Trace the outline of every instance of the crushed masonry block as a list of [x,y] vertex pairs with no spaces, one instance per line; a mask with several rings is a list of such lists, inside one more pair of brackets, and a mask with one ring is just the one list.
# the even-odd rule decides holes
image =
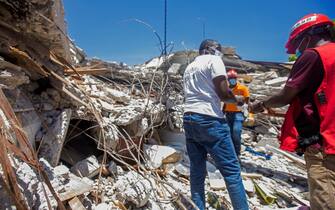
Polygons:
[[140,208],[144,206],[148,203],[150,196],[151,191],[154,190],[149,186],[152,186],[152,184],[149,180],[142,177],[141,175],[134,171],[129,171],[124,175],[120,177],[114,185],[117,193],[117,197],[119,201],[126,201],[123,203],[129,203],[133,205],[137,208]]
[[94,138],[99,140],[100,142],[104,140],[106,149],[113,150],[115,150],[117,147],[119,139],[120,139],[118,127],[112,123],[109,119],[110,118],[103,118],[103,119],[106,124],[102,129],[99,125],[91,130],[92,131],[91,134]]
[[78,196],[90,191],[93,189],[93,182],[87,179],[80,179],[80,178],[73,175],[71,176],[70,177],[69,181],[67,184],[64,188],[65,188],[61,193],[60,191],[59,196],[62,202],[63,201],[68,200],[76,196]]
[[53,125],[49,128],[46,134],[43,138],[40,147],[39,155],[40,157],[44,157],[52,166],[57,166],[60,158],[61,153],[66,136],[67,132],[70,122],[72,111],[71,109],[65,109],[58,115],[56,120]]
[[89,177],[89,178],[93,177],[99,173],[100,165],[97,159],[94,155],[91,156],[77,163],[72,167],[71,168],[71,172],[72,172],[78,176],[81,177]]
[[[19,185],[22,190],[24,197],[25,201],[30,209],[41,209],[48,209],[47,199],[49,199],[52,209],[57,209],[57,204],[56,200],[52,197],[50,192],[48,191],[46,196],[43,190],[45,186],[40,177],[35,169],[28,164],[14,159],[15,163],[17,167],[15,172],[19,181]],[[12,207],[6,207],[4,203],[0,203],[0,209],[12,209]],[[12,199],[6,198],[10,201]]]
[[58,165],[60,166],[55,167],[53,170],[54,173],[58,176],[68,177],[69,173],[70,173],[70,169],[67,167],[63,165]]
[[[67,167],[63,166],[58,166],[54,168],[48,163],[45,159],[41,158],[40,161],[45,172],[47,173],[53,187],[58,194],[61,201],[65,201],[71,199],[75,197],[83,194],[92,190],[93,188],[93,181],[87,178],[81,178],[71,173]],[[46,202],[45,205],[47,205]]]
[[169,163],[175,163],[177,162],[181,159],[181,155],[174,149],[170,147],[166,146],[154,145],[150,145],[144,144],[143,148],[145,156],[148,158],[147,166],[152,169],[156,169],[162,166],[162,164]]

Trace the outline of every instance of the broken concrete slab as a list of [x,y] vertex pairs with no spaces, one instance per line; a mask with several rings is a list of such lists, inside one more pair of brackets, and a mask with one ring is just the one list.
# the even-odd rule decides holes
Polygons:
[[78,196],[88,192],[92,190],[93,188],[93,183],[91,180],[87,179],[80,179],[79,177],[72,175],[70,175],[70,178],[68,183],[64,186],[62,191],[60,192],[59,193],[60,200],[63,201],[68,200],[76,196]]
[[48,130],[43,139],[40,146],[39,155],[40,157],[44,157],[52,166],[57,166],[59,161],[62,149],[70,122],[72,111],[71,109],[64,109],[56,118],[56,120]]
[[22,88],[18,88],[14,90],[9,90],[5,91],[5,93],[13,107],[15,113],[23,128],[32,147],[35,148],[35,138],[42,125],[41,119],[36,110],[32,102]]
[[181,155],[174,148],[166,146],[154,145],[150,145],[144,144],[143,148],[145,156],[148,158],[147,166],[152,169],[157,169],[162,166],[162,164],[172,163],[176,163],[177,162],[181,159]]
[[152,186],[152,184],[149,180],[144,178],[139,174],[133,171],[129,171],[123,176],[119,177],[114,186],[116,191],[118,194],[119,201],[124,201],[130,203],[136,207],[136,208],[140,208],[146,205],[149,200],[152,189],[150,186]]
[[117,102],[125,103],[129,103],[131,99],[129,95],[121,91],[114,89],[112,89],[107,87],[105,88],[104,89],[104,90],[107,96],[111,98]]
[[100,165],[96,157],[92,155],[93,156],[88,157],[85,159],[77,163],[72,167],[71,168],[71,172],[72,172],[78,176],[81,177],[86,177],[91,178],[95,176],[99,173]]
[[243,183],[245,190],[249,197],[253,197],[255,194],[256,193],[254,185],[252,181],[253,180],[247,179],[242,181],[244,182]]

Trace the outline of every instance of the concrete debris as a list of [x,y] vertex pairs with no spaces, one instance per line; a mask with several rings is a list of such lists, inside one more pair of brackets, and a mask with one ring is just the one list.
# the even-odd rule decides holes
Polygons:
[[40,157],[44,157],[49,161],[52,166],[57,166],[60,158],[61,153],[66,136],[70,121],[71,117],[72,110],[71,109],[67,109],[59,113],[55,120],[50,123],[48,123],[49,127],[45,135],[41,141],[40,147],[40,151],[39,153]]
[[172,148],[167,146],[153,145],[148,145],[144,144],[143,151],[144,149],[144,153],[148,159],[147,163],[148,167],[152,169],[156,169],[162,166],[162,164],[172,163],[176,163],[180,160],[181,156],[176,150]]
[[105,88],[104,90],[107,96],[108,97],[112,99],[117,102],[124,103],[126,104],[130,102],[131,98],[130,97],[127,93],[124,93],[124,92],[109,88]]
[[99,173],[100,166],[98,161],[96,157],[95,156],[91,156],[79,162],[78,162],[73,166],[71,168],[71,172],[75,174],[80,177],[87,177],[91,178],[95,176]]
[[256,191],[255,192],[255,187],[251,179],[245,179],[247,180],[243,180],[243,183],[245,190],[249,197],[253,197],[254,196]]
[[[2,161],[0,174],[4,180],[4,169],[12,168],[15,173],[10,176],[13,182],[0,184],[0,209],[9,209],[14,205],[21,205],[15,201],[21,192],[28,209],[48,209],[48,199],[52,208],[65,209],[64,205],[71,209],[192,209],[194,205],[190,198],[190,178],[189,161],[186,148],[186,139],[183,129],[183,86],[182,75],[186,67],[197,55],[197,51],[182,51],[163,57],[155,58],[144,64],[131,67],[126,64],[87,58],[84,52],[68,37],[61,0],[25,1],[0,0],[0,39],[1,43],[0,74],[0,88],[5,90],[5,96],[0,105],[5,105],[5,98],[9,101],[11,107],[1,106],[0,113],[1,141],[6,149],[0,152],[10,160],[7,164]],[[304,161],[298,157],[278,150],[277,136],[283,117],[258,114],[252,123],[246,125],[243,131],[243,142],[241,158],[242,175],[249,198],[250,209],[283,208],[308,204],[307,174],[304,168]],[[287,66],[247,61],[242,60],[234,48],[223,48],[223,60],[228,68],[235,68],[240,72],[239,80],[249,86],[252,100],[264,99],[280,89],[287,79],[288,71]],[[207,205],[210,209],[231,209],[229,197],[222,177],[215,165],[211,164],[209,159],[207,166],[208,175],[206,179]],[[18,186],[19,191],[6,190],[9,186]],[[286,107],[275,111],[285,113]],[[257,154],[271,155],[270,159]],[[43,159],[36,159],[37,155]]]
[[149,199],[150,194],[153,189],[154,188],[150,188],[151,184],[151,182],[135,172],[131,171],[118,179],[115,184],[116,193],[118,194],[119,200],[124,199],[125,201],[123,202],[129,202],[133,204],[137,209],[146,205]]

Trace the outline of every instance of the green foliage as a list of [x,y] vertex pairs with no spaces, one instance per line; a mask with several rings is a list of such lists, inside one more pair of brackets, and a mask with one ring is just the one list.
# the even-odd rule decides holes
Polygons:
[[295,54],[291,54],[288,59],[289,62],[292,62],[297,60],[297,56]]

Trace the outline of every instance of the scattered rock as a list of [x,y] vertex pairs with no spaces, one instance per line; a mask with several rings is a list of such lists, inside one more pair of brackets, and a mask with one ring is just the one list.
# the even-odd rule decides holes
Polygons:
[[95,156],[91,156],[79,162],[71,168],[71,172],[72,172],[78,176],[83,177],[87,177],[91,178],[95,176],[99,173],[100,165],[98,162],[97,158]]

